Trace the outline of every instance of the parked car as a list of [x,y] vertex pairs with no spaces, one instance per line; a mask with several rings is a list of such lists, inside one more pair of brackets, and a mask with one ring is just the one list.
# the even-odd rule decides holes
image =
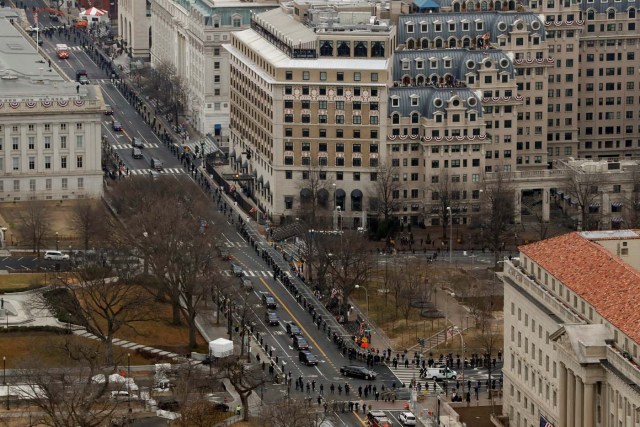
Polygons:
[[58,261],[69,260],[69,256],[68,254],[64,254],[60,251],[54,250],[50,250],[52,251],[46,251],[44,257],[45,260],[51,260]]
[[304,350],[299,352],[299,361],[308,366],[314,365],[318,365],[318,360],[315,355],[313,355],[310,351],[306,350]]
[[265,314],[265,323],[266,323],[271,326],[275,326],[279,325],[279,318],[276,312],[271,311],[267,311]]
[[347,376],[366,379],[367,380],[372,380],[376,379],[377,375],[375,372],[368,369],[366,367],[354,365],[348,365],[340,368],[341,375]]
[[119,121],[115,120],[113,120],[112,123],[112,129],[115,131],[122,131],[122,125]]
[[300,329],[296,324],[292,322],[288,322],[286,326],[286,330],[289,336],[293,337],[293,336],[297,335],[301,335],[302,333]]
[[159,159],[154,157],[152,158],[151,159],[151,168],[157,171],[162,171],[163,169],[163,162]]
[[269,293],[263,293],[262,296],[262,303],[269,309],[275,309],[277,308],[277,304],[275,298]]
[[399,417],[399,421],[405,426],[415,426],[416,424],[416,418],[414,414],[410,412],[402,412]]
[[294,335],[293,338],[293,345],[294,349],[302,350],[306,350],[309,349],[309,345],[306,339],[301,335]]

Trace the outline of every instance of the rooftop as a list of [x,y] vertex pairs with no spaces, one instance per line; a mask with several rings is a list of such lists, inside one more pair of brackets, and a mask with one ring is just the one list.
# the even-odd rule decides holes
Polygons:
[[[574,232],[520,247],[520,252],[530,258],[595,308],[601,316],[636,342],[640,341],[640,273],[620,258],[615,256],[604,247],[595,241],[601,234]],[[629,233],[615,232],[604,237],[608,239],[615,237],[620,239],[639,238],[638,232],[633,231]]]
[[[76,82],[70,82],[56,71],[55,67],[49,67],[48,63],[40,54],[28,39],[28,35],[21,33],[14,13],[3,8],[0,12],[0,102],[19,102],[23,100],[64,100],[85,98],[96,99],[97,95],[95,87],[85,86],[78,88]],[[14,19],[14,24],[10,24],[10,19]]]

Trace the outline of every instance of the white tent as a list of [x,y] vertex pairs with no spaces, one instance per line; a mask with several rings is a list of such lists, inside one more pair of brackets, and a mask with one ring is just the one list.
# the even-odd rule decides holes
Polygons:
[[92,8],[86,9],[79,13],[79,18],[89,21],[90,23],[95,22],[103,22],[108,23],[109,21],[108,11],[100,9],[94,7],[90,7]]
[[228,340],[223,338],[219,338],[209,343],[209,352],[211,356],[216,357],[225,357],[233,354],[233,341]]

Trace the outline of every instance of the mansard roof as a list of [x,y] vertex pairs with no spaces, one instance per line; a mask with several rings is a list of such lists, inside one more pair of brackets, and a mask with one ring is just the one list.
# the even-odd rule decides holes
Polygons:
[[[450,107],[450,102],[457,98],[469,110],[475,110],[480,118],[482,115],[482,109],[478,95],[476,92],[468,88],[458,88],[454,87],[442,88],[419,86],[421,87],[394,87],[389,90],[390,101],[389,102],[389,116],[398,113],[404,117],[408,117],[414,112],[432,119],[434,114],[440,112],[446,115],[446,109]],[[398,98],[398,106],[394,108],[392,100]],[[418,105],[412,105],[412,99],[417,99]]]
[[[504,51],[490,50],[456,49],[441,49],[435,50],[426,49],[422,50],[408,50],[396,51],[394,56],[393,81],[401,81],[404,76],[408,75],[413,78],[419,75],[423,75],[427,78],[434,75],[441,76],[448,74],[452,75],[458,80],[465,80],[465,76],[472,71],[475,75],[484,66],[496,67],[499,72],[507,72],[512,79],[515,75],[515,70],[511,59]],[[446,59],[452,60],[450,68],[445,68]],[[402,65],[409,62],[409,70]],[[420,62],[422,62],[422,68],[418,68]]]

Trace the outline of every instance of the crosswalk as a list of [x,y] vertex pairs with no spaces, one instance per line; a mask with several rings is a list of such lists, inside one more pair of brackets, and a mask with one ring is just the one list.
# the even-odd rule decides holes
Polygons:
[[180,168],[164,168],[163,170],[157,171],[154,169],[130,169],[130,174],[133,175],[148,175],[152,173],[150,172],[155,172],[161,174],[182,174],[186,173],[184,169]]
[[[84,51],[84,49],[80,46],[68,46],[69,51],[73,52],[77,52]],[[55,48],[44,48],[45,52],[55,55],[56,53]]]
[[[434,388],[434,381],[431,379],[424,379],[420,378],[419,372],[419,368],[413,367],[406,368],[402,365],[398,364],[398,368],[394,368],[390,365],[389,368],[396,378],[402,383],[408,386],[412,380],[419,381],[421,384],[423,390],[428,389],[429,392],[433,392]],[[443,391],[441,384],[435,381],[436,387],[436,391],[441,392]]]
[[[246,275],[250,277],[261,277],[272,278],[274,277],[273,272],[269,271],[246,270],[245,270]],[[222,270],[220,271],[221,275],[229,277],[234,275],[232,270]]]
[[187,146],[191,152],[196,153],[196,146],[198,147],[198,151],[202,149],[202,143],[204,143],[204,149],[206,154],[211,153],[217,150],[217,149],[211,141],[205,138],[206,139],[193,141],[188,141],[182,144],[183,146]]
[[245,242],[234,242],[228,241],[223,244],[228,248],[246,248],[250,246]]
[[[131,149],[134,147],[130,144],[112,144],[111,147],[116,150]],[[160,145],[156,143],[143,143],[143,147],[146,148],[156,148],[160,147]]]

